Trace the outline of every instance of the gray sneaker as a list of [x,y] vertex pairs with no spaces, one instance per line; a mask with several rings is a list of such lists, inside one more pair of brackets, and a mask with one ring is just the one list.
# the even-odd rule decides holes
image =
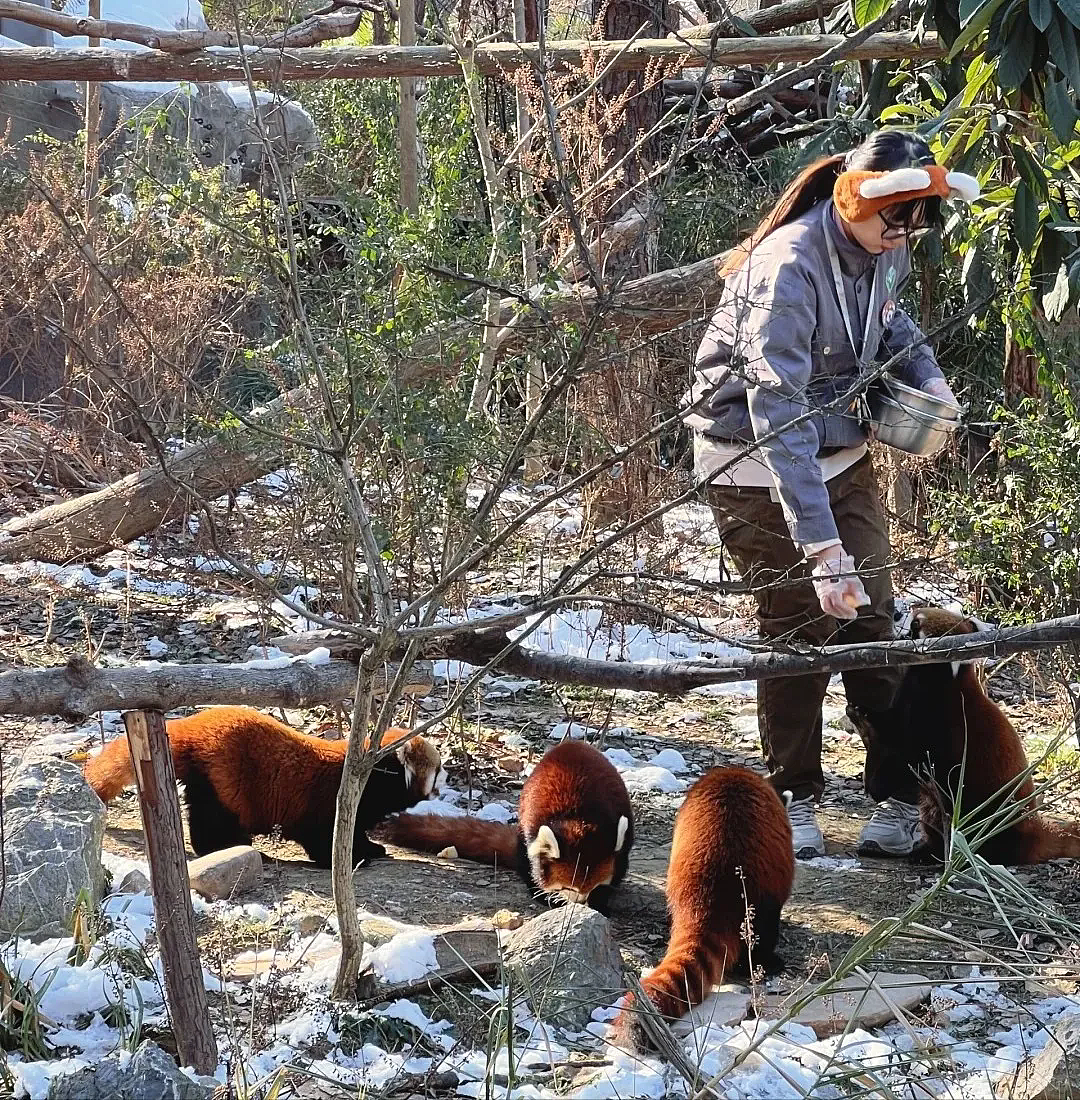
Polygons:
[[890,799],[880,804],[860,835],[857,851],[861,854],[883,856],[906,856],[912,854],[924,841],[920,823],[918,805]]
[[825,855],[825,849],[823,835],[817,821],[813,798],[806,798],[788,802],[787,813],[793,836],[793,847],[797,859],[808,859]]

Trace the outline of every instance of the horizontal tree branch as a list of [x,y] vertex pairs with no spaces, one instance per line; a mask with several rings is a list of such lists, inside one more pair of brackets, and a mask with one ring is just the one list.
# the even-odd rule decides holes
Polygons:
[[856,58],[862,45],[881,33],[884,27],[907,11],[911,0],[897,0],[878,17],[848,35],[841,37],[839,41],[806,64],[792,68],[778,74],[758,87],[728,102],[723,109],[731,117],[766,101],[770,95],[789,88],[809,77],[814,77],[822,70],[841,60],[850,60]]
[[[654,664],[594,660],[520,648],[503,633],[480,630],[439,640],[426,647],[425,658],[452,658],[481,667],[505,649],[498,670],[540,681],[678,695],[706,685],[885,666],[895,667],[958,660],[968,661],[1080,642],[1080,615],[950,637],[828,646],[815,649],[755,652],[730,657]],[[358,673],[354,662],[336,659],[318,666],[298,661],[279,669],[258,669],[237,665],[181,665],[112,669],[100,669],[75,656],[64,667],[30,670],[11,670],[0,674],[0,714],[31,716],[56,715],[76,722],[102,710],[171,709],[181,706],[224,704],[300,707],[352,698]],[[415,664],[405,690],[409,694],[427,694],[432,684],[432,667],[427,660]],[[323,632],[292,636],[290,648],[297,652],[333,641]],[[389,664],[378,678],[376,694],[383,690],[397,669]]]
[[[357,687],[357,665],[336,659],[319,666],[298,661],[281,668],[266,669],[224,664],[173,665],[108,669],[96,667],[82,657],[72,657],[65,666],[43,669],[19,669],[0,673],[0,714],[31,716],[57,715],[75,723],[103,710],[170,710],[182,706],[221,704],[300,707],[351,699]],[[428,694],[432,684],[432,668],[428,662],[417,662],[410,673],[406,694]],[[396,665],[383,668],[376,681],[376,694],[380,694],[396,673]]]
[[[262,81],[462,76],[456,52],[448,45],[421,46],[319,47],[274,50],[246,49],[242,59],[238,50],[223,49],[175,55],[159,50],[0,48],[0,80],[150,81],[177,80],[204,82],[251,79]],[[558,67],[579,66],[585,57],[612,57],[612,71],[638,71],[658,60],[674,69],[711,63],[722,66],[811,61],[847,42],[846,36],[812,34],[693,42],[670,39],[640,39],[632,42],[571,40],[553,43],[500,43],[478,46],[475,55],[476,70],[487,77],[509,74],[521,66],[541,62]],[[946,53],[935,34],[918,35],[909,31],[874,34],[845,55],[851,60],[940,58]]]
[[[482,622],[453,624],[453,634],[432,640],[423,648],[426,659],[450,658],[481,667],[506,650],[497,665],[498,671],[546,682],[677,695],[705,685],[886,666],[891,667],[998,656],[1080,642],[1080,614],[1028,625],[995,628],[977,633],[926,639],[903,639],[812,648],[792,644],[776,650],[746,651],[738,656],[648,664],[597,660],[544,652],[515,645],[504,632],[485,629]],[[354,640],[329,629],[273,638],[272,644],[298,655],[318,646],[327,646],[333,655],[350,656],[359,651]]]
[[309,18],[279,33],[268,35],[239,35],[230,31],[187,29],[164,29],[118,21],[73,16],[21,0],[0,0],[0,16],[47,29],[65,37],[86,37],[129,42],[170,53],[184,53],[212,47],[234,47],[245,45],[272,48],[312,46],[324,41],[346,37],[354,33],[368,11],[384,11],[383,5],[354,0],[352,10]]
[[[901,639],[883,642],[830,646],[802,651],[748,653],[744,656],[650,664],[602,661],[549,653],[517,647],[504,635],[486,637],[482,634],[456,637],[439,646],[436,654],[481,666],[507,646],[511,647],[498,666],[500,671],[547,682],[678,695],[708,685],[826,672],[834,673],[858,669],[976,659],[1045,648],[1080,641],[1080,615],[1027,626],[1001,628],[975,634],[919,640]],[[436,655],[435,646],[425,652],[426,657]]]
[[[828,15],[838,6],[841,0],[783,0],[785,1],[740,17],[740,23],[747,25],[759,35],[774,33],[802,23],[807,23]],[[721,37],[740,36],[739,24],[730,19],[725,18],[716,23],[703,24],[678,32],[681,37],[693,40],[705,39],[718,32]]]

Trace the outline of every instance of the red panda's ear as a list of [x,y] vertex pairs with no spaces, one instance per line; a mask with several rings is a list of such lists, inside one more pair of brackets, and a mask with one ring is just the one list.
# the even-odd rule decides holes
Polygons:
[[527,853],[531,859],[542,855],[551,860],[558,860],[560,856],[560,850],[557,838],[550,827],[545,824],[540,827],[534,840],[528,845]]
[[620,852],[624,845],[629,824],[628,818],[624,815],[619,818],[617,829],[617,835],[615,847],[615,852]]

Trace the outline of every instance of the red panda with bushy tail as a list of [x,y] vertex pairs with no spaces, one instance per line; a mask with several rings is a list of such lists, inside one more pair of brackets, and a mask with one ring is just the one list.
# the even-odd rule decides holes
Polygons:
[[[191,844],[197,855],[251,842],[253,834],[269,834],[279,827],[284,838],[299,843],[317,866],[330,868],[336,802],[347,744],[302,734],[270,716],[247,707],[218,706],[165,723],[177,778],[184,783]],[[433,793],[442,761],[434,744],[419,735],[401,744],[395,751],[378,761],[365,787],[358,809],[353,848],[353,862],[385,856],[385,849],[369,840],[365,832],[387,815],[413,805]],[[119,737],[86,761],[82,772],[92,788],[106,804],[136,780],[126,737]],[[383,736],[386,744],[395,741],[407,731],[392,728]]]
[[[775,953],[781,912],[791,893],[796,873],[792,834],[784,803],[768,781],[753,771],[739,767],[712,768],[690,788],[676,816],[666,887],[672,931],[664,958],[641,984],[659,1014],[671,1020],[686,1016],[730,971],[744,969],[748,962],[772,971],[783,966]],[[631,994],[615,1023],[617,1037],[641,1051],[650,1047]],[[753,943],[747,948],[747,928],[752,931]]]
[[[917,738],[917,758],[928,767],[920,800],[921,822],[932,854],[943,859],[952,806],[962,780],[960,812],[963,817],[978,809],[980,820],[1000,809],[1007,798],[1016,802],[1022,818],[983,842],[977,852],[991,864],[1033,864],[1060,857],[1080,858],[1080,826],[1050,821],[1037,812],[1032,776],[1019,780],[1029,767],[1021,739],[1006,715],[986,693],[977,661],[909,665],[893,707],[871,720],[859,708],[848,706],[848,714],[866,742],[876,736],[890,736],[897,743]],[[915,610],[910,633],[913,639],[971,633],[988,627],[978,621],[935,606]]]
[[601,912],[607,911],[611,892],[624,878],[633,841],[633,815],[629,795],[619,772],[601,752],[582,741],[564,741],[546,752],[524,784],[519,803],[517,827],[473,818],[403,813],[388,820],[377,831],[378,838],[409,849],[435,853],[452,846],[461,859],[510,868],[519,874],[534,891],[568,902],[585,903]]

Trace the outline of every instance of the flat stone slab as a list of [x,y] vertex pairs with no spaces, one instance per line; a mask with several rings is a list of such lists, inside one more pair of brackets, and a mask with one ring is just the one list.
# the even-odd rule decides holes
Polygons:
[[[915,973],[905,974],[871,974],[866,978],[851,976],[838,983],[829,993],[815,998],[793,1017],[793,1021],[812,1028],[819,1038],[843,1032],[849,1025],[869,1029],[883,1025],[897,1018],[893,1006],[902,1011],[909,1012],[930,998],[933,986],[925,976]],[[801,987],[790,992],[766,994],[758,1015],[766,1019],[775,1019],[785,1015],[791,1005],[808,992],[810,987]],[[888,1001],[880,994],[879,989],[886,993]]]
[[751,992],[744,987],[736,985],[723,985],[716,988],[700,1005],[696,1006],[684,1017],[672,1023],[671,1030],[678,1037],[683,1037],[695,1029],[711,1026],[724,1027],[736,1026],[747,1018],[752,1002]]
[[[490,922],[471,922],[432,933],[438,967],[425,976],[425,980],[437,980],[451,976],[466,976],[474,970],[482,974],[498,964],[499,956],[498,932]],[[310,946],[303,942],[284,950],[269,948],[237,956],[225,969],[225,980],[245,983],[271,971],[282,973],[301,967],[319,969],[340,956],[340,946]],[[366,944],[375,947],[388,942],[398,932],[406,930],[406,926],[390,927],[389,922],[378,928],[384,922],[372,922],[371,931],[377,934],[369,938],[368,921],[362,921],[361,926]],[[381,987],[392,988],[393,983],[381,983],[371,975],[365,975],[363,997],[368,1000],[378,996]]]

